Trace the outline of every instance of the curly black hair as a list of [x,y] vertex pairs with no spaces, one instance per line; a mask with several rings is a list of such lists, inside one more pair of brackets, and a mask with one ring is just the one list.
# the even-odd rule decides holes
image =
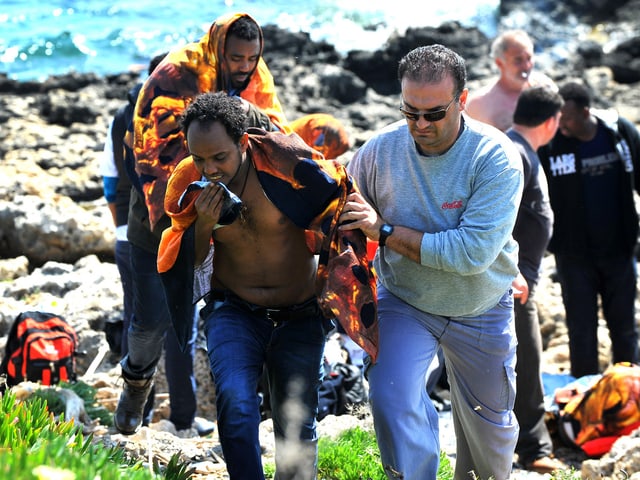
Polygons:
[[236,97],[230,96],[223,92],[209,92],[198,95],[195,99],[185,110],[181,118],[181,129],[186,137],[189,128],[193,121],[208,123],[220,122],[224,127],[227,133],[235,142],[239,142],[241,138],[247,130],[248,126],[248,117],[240,99]]

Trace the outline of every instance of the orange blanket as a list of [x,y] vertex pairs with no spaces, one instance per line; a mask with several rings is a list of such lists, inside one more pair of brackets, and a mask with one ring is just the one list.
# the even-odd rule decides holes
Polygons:
[[[202,92],[229,91],[228,69],[224,61],[224,46],[229,26],[240,17],[250,17],[246,14],[235,13],[221,16],[211,26],[209,32],[196,42],[170,52],[145,82],[138,98],[133,121],[133,141],[128,136],[127,143],[132,146],[136,160],[136,170],[140,178],[148,210],[152,230],[163,215],[163,204],[168,178],[178,163],[188,154],[185,141],[179,125],[180,116],[191,101]],[[239,93],[240,97],[255,105],[268,115],[273,123],[284,132],[291,132],[276,93],[273,78],[261,56],[246,88]],[[263,41],[260,30],[261,54]]]
[[335,159],[347,151],[350,146],[349,138],[346,130],[343,124],[336,118],[330,114],[322,113],[315,113],[306,115],[292,121],[290,126],[305,142],[323,155],[325,159]]
[[[336,318],[350,337],[370,355],[374,362],[377,357],[378,335],[376,286],[376,276],[367,258],[366,237],[360,230],[342,231],[338,230],[338,219],[343,209],[348,194],[356,190],[343,165],[333,161],[312,159],[314,151],[303,142],[298,135],[250,129],[249,152],[265,194],[294,224],[306,230],[310,249],[319,255],[316,289],[319,304],[326,318]],[[191,288],[193,280],[193,264],[184,266],[184,258],[192,262],[194,245],[184,245],[186,237],[193,243],[193,238],[187,235],[196,218],[194,203],[200,191],[191,192],[183,200],[182,209],[178,205],[178,200],[191,182],[201,179],[190,157],[180,163],[169,180],[164,208],[172,221],[172,226],[163,232],[158,255],[158,269],[163,279],[171,313],[181,310],[175,306],[176,302],[192,301],[191,295],[174,291],[180,286]],[[192,319],[186,314],[184,319],[174,318],[174,326],[187,332]],[[180,278],[175,278],[175,272],[182,272]]]

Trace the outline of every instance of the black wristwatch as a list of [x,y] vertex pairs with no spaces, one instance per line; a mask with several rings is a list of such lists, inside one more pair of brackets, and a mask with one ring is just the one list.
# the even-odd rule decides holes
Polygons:
[[386,239],[393,233],[394,229],[392,225],[384,223],[381,227],[380,226],[378,244],[380,247],[384,247],[386,242]]

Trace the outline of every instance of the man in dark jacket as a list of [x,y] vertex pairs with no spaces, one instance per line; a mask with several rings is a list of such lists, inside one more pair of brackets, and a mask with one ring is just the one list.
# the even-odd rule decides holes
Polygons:
[[101,160],[100,172],[103,177],[103,187],[104,195],[113,218],[116,236],[115,253],[115,261],[118,268],[123,289],[123,316],[121,320],[115,321],[108,321],[105,325],[105,334],[112,353],[119,358],[127,352],[127,338],[126,334],[132,313],[132,305],[133,297],[132,293],[130,259],[130,247],[127,237],[127,222],[132,179],[136,182],[138,190],[140,186],[134,171],[128,172],[125,159],[131,151],[124,143],[124,138],[128,125],[131,120],[137,97],[142,84],[138,83],[128,92],[127,103],[118,109],[110,124],[104,150],[104,154]]
[[573,82],[563,85],[559,92],[565,101],[558,133],[548,145],[540,150],[539,155],[549,183],[550,200],[554,214],[553,234],[548,248],[554,255],[563,298],[569,335],[571,374],[576,377],[599,373],[598,352],[598,296],[600,298],[611,341],[613,362],[638,362],[638,337],[634,307],[636,295],[636,261],[634,253],[638,235],[638,217],[634,200],[634,190],[640,193],[640,135],[632,123],[612,112],[596,112],[592,110],[589,90],[582,84]]
[[525,89],[519,96],[513,117],[513,125],[506,133],[516,146],[523,162],[524,184],[523,193],[513,234],[519,245],[518,267],[527,284],[522,289],[523,293],[514,301],[515,326],[517,339],[516,392],[514,411],[520,427],[516,451],[519,463],[526,469],[542,473],[552,473],[566,466],[552,457],[553,447],[551,438],[545,423],[544,395],[540,372],[542,347],[539,318],[535,298],[535,289],[541,275],[541,263],[552,232],[553,216],[549,200],[547,184],[536,150],[554,137],[559,124],[560,112],[563,102],[556,90],[549,87],[539,86]]
[[[162,305],[160,302],[144,301],[145,294],[153,290],[140,268],[132,269],[132,248],[137,248],[142,240],[149,238],[152,235],[133,235],[133,244],[128,237],[128,216],[148,216],[138,175],[135,170],[135,162],[132,150],[124,141],[125,135],[131,124],[136,102],[143,83],[138,83],[128,93],[128,103],[122,106],[114,115],[105,152],[112,151],[111,160],[117,170],[116,177],[104,176],[105,196],[114,215],[117,239],[115,253],[117,263],[123,286],[123,302],[124,306],[123,321],[118,324],[108,324],[104,329],[112,351],[118,342],[120,358],[128,354],[128,332],[130,323],[134,317],[154,316]],[[195,350],[195,343],[191,342],[189,348],[183,352],[178,343],[173,331],[169,329],[164,340],[165,366],[171,408],[170,420],[176,427],[180,435],[187,436],[192,434],[191,425],[202,435],[211,433],[214,427],[213,423],[195,416],[197,408],[196,385],[193,369]],[[155,396],[153,387],[148,394],[142,416],[142,424],[147,425],[151,421]],[[150,76],[165,56],[166,52],[152,57],[147,72]],[[121,415],[118,419],[120,428],[123,426]],[[109,162],[108,153],[105,157],[105,162]],[[136,224],[132,230],[140,226]]]

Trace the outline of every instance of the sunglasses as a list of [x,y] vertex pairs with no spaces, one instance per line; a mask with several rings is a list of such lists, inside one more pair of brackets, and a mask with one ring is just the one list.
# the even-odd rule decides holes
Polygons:
[[400,112],[405,116],[408,120],[416,122],[422,117],[428,122],[436,122],[444,119],[447,114],[448,110],[453,103],[457,99],[454,97],[449,103],[446,107],[438,110],[426,112],[411,112],[399,107]]

